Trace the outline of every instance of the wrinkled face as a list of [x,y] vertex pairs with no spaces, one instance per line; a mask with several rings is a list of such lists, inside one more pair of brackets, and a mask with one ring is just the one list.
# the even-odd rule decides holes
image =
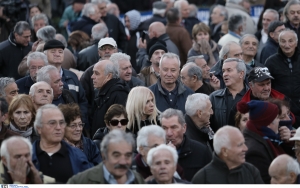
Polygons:
[[242,48],[243,54],[245,55],[254,57],[255,56],[257,52],[258,42],[254,37],[248,37],[244,38],[244,41],[241,46]]
[[244,113],[246,114],[241,114],[241,118],[238,126],[241,131],[242,133],[243,131],[246,127],[246,123],[248,122],[249,118],[249,113]]
[[150,150],[151,149],[156,147],[162,144],[165,144],[165,140],[164,139],[153,134],[149,134],[151,135],[148,135],[147,145],[145,146],[140,146],[140,153],[145,161],[146,163],[147,159],[148,153]]
[[64,50],[61,48],[55,48],[47,50],[47,53],[46,53],[48,61],[49,64],[55,66],[61,66],[62,63],[64,59]]
[[101,14],[101,16],[105,17],[107,14],[107,4],[105,3],[99,3],[98,6],[99,10]]
[[5,95],[5,99],[7,100],[8,104],[10,104],[14,96],[18,95],[18,91],[19,91],[17,84],[14,82],[15,83],[11,83],[7,85],[4,89]]
[[252,83],[252,81],[249,85],[252,91],[253,96],[254,96],[260,99],[261,100],[265,100],[269,98],[270,97],[271,89],[271,79],[266,79],[266,80],[259,82]]
[[150,168],[153,175],[158,184],[165,183],[171,183],[173,178],[173,176],[176,170],[176,165],[173,157],[170,151],[166,150],[160,150],[159,152],[155,152],[153,156],[152,163],[152,164]]
[[[278,165],[271,165],[269,168],[269,174],[271,178],[271,184],[293,184],[296,183],[292,181],[292,179],[287,172],[282,166],[282,164],[279,164]],[[277,166],[279,165],[280,165],[281,166]]]
[[69,141],[72,143],[78,143],[76,142],[80,141],[83,129],[83,125],[80,117],[77,117],[74,121],[70,122],[70,124],[65,127],[65,132],[64,137]]
[[173,116],[167,119],[165,118],[162,118],[161,123],[163,129],[165,130],[166,134],[167,143],[171,142],[171,143],[177,147],[179,147],[181,144],[183,140],[184,133],[186,132],[186,125],[181,125],[178,120],[178,118],[177,116]]
[[[124,131],[126,130],[126,125],[127,127],[128,122],[128,120],[124,118],[126,117],[123,114],[119,116],[114,116],[111,120],[108,125],[106,125],[110,131],[115,130],[113,129],[118,129]],[[114,122],[117,122],[118,121],[117,125],[114,124]],[[126,122],[127,122],[126,124],[121,122],[124,122],[122,121]],[[127,120],[127,121],[124,121],[126,120]]]
[[201,42],[199,41],[203,40],[209,41],[210,36],[209,35],[207,32],[198,32],[196,36],[196,37],[197,42]]
[[105,166],[110,173],[115,179],[119,179],[122,177],[126,176],[126,174],[131,165],[132,161],[132,154],[133,154],[132,150],[132,146],[128,143],[124,141],[122,142],[114,143],[110,143],[107,148],[107,156],[106,154],[102,154],[103,158],[103,162]]
[[97,6],[96,6],[95,11],[96,12],[88,17],[96,22],[99,22],[101,18],[101,14]]
[[283,33],[280,38],[279,41],[279,45],[283,52],[287,57],[291,57],[294,53],[297,46],[296,36],[291,32],[286,31],[288,32]]
[[53,99],[52,90],[50,86],[48,84],[44,83],[40,83],[40,84],[36,86],[36,89],[33,97],[32,98],[33,103],[37,106],[42,106],[46,104],[51,104]]
[[103,87],[103,85],[107,82],[108,76],[109,75],[105,76],[104,70],[104,66],[102,64],[98,63],[94,66],[93,70],[93,74],[91,78],[92,78],[93,82],[93,84],[94,88],[95,88],[99,89]]
[[120,60],[119,63],[119,76],[122,80],[126,81],[130,81],[131,80],[132,72],[132,66],[130,61],[126,60]]
[[28,127],[32,119],[32,114],[31,112],[26,106],[22,105],[16,109],[13,113],[12,120],[15,124],[16,126],[22,130],[23,130],[23,129]]
[[32,7],[30,10],[30,18],[31,18],[36,15],[41,13],[39,9],[36,7]]
[[206,59],[196,59],[195,62],[196,65],[201,68],[202,72],[202,75],[203,79],[210,79],[210,73],[209,75],[210,67],[206,64],[208,63],[204,60]]
[[80,3],[74,3],[73,5],[73,9],[75,13],[77,13],[81,12],[84,6],[84,4]]
[[144,112],[143,113],[148,116],[152,115],[155,109],[154,98],[151,94],[150,94],[146,102],[146,104],[144,108]]
[[288,19],[291,23],[292,24],[296,26],[299,26],[300,22],[300,5],[298,4],[294,4],[296,5],[291,5],[288,11],[287,10],[287,15],[286,15]]
[[55,98],[59,97],[62,93],[63,87],[63,83],[61,79],[62,78],[59,72],[57,71],[51,71],[49,74],[51,81],[51,85],[50,83],[52,90],[53,88],[53,92],[54,98]]
[[44,111],[43,109],[42,120],[42,125],[41,127],[37,127],[38,132],[41,138],[41,140],[43,140],[48,143],[55,144],[61,142],[64,136],[65,128],[66,125],[63,114],[62,113],[59,109],[45,109]]
[[193,79],[193,77],[190,77],[188,74],[188,70],[190,67],[191,66],[187,66],[183,68],[180,73],[181,80],[184,85],[192,89],[193,89],[196,83],[195,80],[196,82],[196,78]]
[[280,118],[279,120],[279,114],[268,127],[272,130],[273,130],[277,135],[279,131],[278,130]]
[[14,34],[16,42],[21,45],[24,46],[28,46],[30,41],[31,34],[31,30],[24,30],[22,34],[23,35],[19,35],[16,33]]
[[223,79],[226,86],[227,87],[231,87],[242,81],[243,81],[243,77],[244,73],[243,71],[239,72],[237,70],[236,65],[237,67],[237,62],[235,61],[231,61],[233,62],[228,62],[224,63],[222,69],[223,75]]
[[233,44],[230,46],[230,50],[226,58],[224,59],[231,58],[235,58],[242,59],[243,57],[243,53],[242,49],[239,45],[235,44]]
[[166,57],[162,60],[160,70],[159,72],[161,77],[162,84],[163,83],[167,85],[168,84],[174,84],[176,81],[179,75],[180,68],[178,62],[179,61],[175,58],[166,58]]
[[31,60],[28,69],[29,67],[29,72],[30,76],[35,83],[36,81],[37,71],[43,67],[45,66],[45,62],[41,59],[34,59],[32,60]]
[[38,30],[43,27],[47,25],[46,24],[44,20],[42,19],[38,20],[37,19],[34,23],[34,30],[36,34]]
[[214,7],[212,14],[210,15],[212,24],[218,24],[222,22],[222,20],[223,22],[225,18],[222,14],[221,16],[221,12],[220,8],[216,7],[215,9]]
[[106,45],[102,46],[102,47],[98,49],[98,53],[101,58],[102,59],[106,59],[108,60],[112,54],[117,52],[117,48],[114,47],[110,45]]
[[276,18],[274,13],[270,12],[265,12],[263,15],[262,23],[264,31],[267,33],[268,28],[271,22],[275,21]]
[[278,39],[280,33],[284,30],[285,30],[285,25],[281,25],[283,26],[278,26],[275,30],[274,32],[270,32],[270,35],[272,38],[273,39],[278,43],[279,42]]
[[226,159],[234,166],[238,166],[244,163],[245,162],[245,158],[246,152],[248,149],[246,145],[245,144],[245,140],[241,132],[235,131],[233,135],[232,133],[230,136],[231,137],[230,142],[230,147],[226,149],[227,158]]
[[280,121],[286,121],[291,120],[290,115],[290,109],[286,106],[282,106],[281,109],[282,112],[279,117]]
[[[200,121],[199,125],[205,126],[209,126],[210,124],[210,116],[213,115],[212,105],[209,99],[206,102],[206,106],[204,110],[200,110],[199,119],[199,123]],[[201,126],[200,128],[202,128]]]
[[189,4],[186,2],[182,2],[181,5],[181,14],[182,18],[188,18],[189,17],[190,9],[189,8]]
[[154,52],[150,60],[152,63],[153,65],[153,63],[158,64],[159,64],[159,62],[163,54],[165,54],[165,51],[163,50],[157,49],[159,50],[154,51]]

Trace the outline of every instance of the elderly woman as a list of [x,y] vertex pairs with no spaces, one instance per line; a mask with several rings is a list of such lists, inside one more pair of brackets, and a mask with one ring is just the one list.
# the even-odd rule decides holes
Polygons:
[[33,123],[35,119],[36,111],[33,104],[31,97],[27,95],[23,94],[14,97],[8,108],[8,118],[10,122],[8,128],[9,130],[22,136],[29,139],[32,143],[37,139],[38,139],[38,137],[33,129]]
[[201,22],[201,23],[194,25],[192,32],[193,41],[193,45],[191,49],[190,49],[188,53],[188,57],[194,56],[203,55],[209,67],[212,67],[219,59],[219,50],[222,48],[217,43],[212,40],[211,39],[210,33],[210,29],[205,23]]
[[87,157],[90,163],[94,163],[92,164],[97,165],[101,162],[101,157],[100,152],[98,148],[95,143],[94,143],[88,138],[84,137],[82,133],[84,125],[84,123],[82,123],[80,109],[78,105],[79,104],[72,103],[68,104],[61,104],[58,106],[59,108],[62,112],[65,118],[66,124],[64,137],[64,141],[68,143],[68,144],[81,150]]
[[137,133],[141,128],[145,126],[154,124],[156,125],[160,125],[160,124],[158,120],[158,114],[160,113],[156,106],[155,96],[154,95],[152,91],[146,87],[140,86],[133,88],[130,92],[127,99],[126,108],[128,115],[129,122],[127,126],[132,132],[133,134],[137,135]]

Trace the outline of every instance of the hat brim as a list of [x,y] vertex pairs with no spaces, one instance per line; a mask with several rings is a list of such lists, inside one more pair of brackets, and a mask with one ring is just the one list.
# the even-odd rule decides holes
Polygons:
[[267,79],[275,79],[271,76],[268,75],[264,75],[260,77],[252,80],[256,81],[254,82],[259,82],[263,81]]
[[300,136],[295,136],[289,139],[291,141],[300,141]]

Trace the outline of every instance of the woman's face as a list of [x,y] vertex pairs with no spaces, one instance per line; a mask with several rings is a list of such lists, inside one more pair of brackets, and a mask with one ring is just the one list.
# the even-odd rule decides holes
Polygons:
[[110,121],[108,126],[107,124],[108,129],[111,131],[115,129],[119,129],[120,130],[125,131],[128,123],[128,119],[125,119],[124,115],[123,114],[119,116],[114,116]]
[[204,40],[209,41],[209,37],[210,37],[208,33],[206,32],[198,32],[196,36],[196,39],[198,43],[200,40]]
[[241,131],[242,133],[244,129],[245,129],[247,121],[248,123],[249,117],[249,113],[244,113],[246,114],[241,114],[241,118],[239,124],[239,128]]
[[31,18],[37,14],[40,14],[41,13],[39,9],[36,7],[34,7],[30,9],[30,16]]
[[32,114],[26,106],[22,105],[23,106],[18,107],[13,113],[12,119],[17,127],[21,128],[20,129],[28,127],[32,119]]
[[80,117],[77,117],[74,121],[70,122],[70,124],[65,127],[65,133],[64,137],[69,141],[73,143],[75,143],[79,141],[80,141],[83,129],[83,125],[84,125],[82,122]]
[[282,122],[282,120],[288,121],[286,120],[291,120],[290,115],[290,111],[286,106],[282,106],[281,108],[282,112],[280,116],[279,117],[279,118]]
[[152,95],[150,94],[146,102],[146,104],[144,108],[144,114],[148,116],[152,115],[154,111],[155,106],[154,101],[154,99]]

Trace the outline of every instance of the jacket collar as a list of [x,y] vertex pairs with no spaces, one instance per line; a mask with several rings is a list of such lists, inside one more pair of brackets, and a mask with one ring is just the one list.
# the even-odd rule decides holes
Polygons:
[[[298,47],[296,47],[295,51],[292,57],[289,58],[294,59],[298,57],[296,56],[298,56],[300,52]],[[278,49],[278,54],[279,54],[285,58],[286,60],[288,58],[283,52],[281,48],[279,46]]]
[[106,95],[106,94],[109,90],[114,85],[121,79],[118,78],[113,78],[106,83],[104,85],[100,90],[99,92],[99,96],[102,95]]
[[89,179],[94,182],[97,182],[102,183],[106,182],[104,178],[103,166],[103,162],[100,163],[100,164],[94,167],[92,168],[94,168],[93,173],[90,173],[88,177],[88,179]]
[[[215,96],[218,97],[224,97],[226,93],[226,92],[228,89],[226,86],[223,90],[222,88],[218,94],[217,92]],[[244,92],[244,95],[246,93],[249,88],[245,83],[244,86],[243,90],[238,93]]]
[[[285,95],[273,89],[271,89],[270,98],[281,99],[282,101],[285,97]],[[251,100],[254,100],[250,98],[254,97],[252,95],[251,97],[252,91],[250,88],[246,93],[241,100],[241,101],[248,102]],[[260,100],[259,98],[258,100]]]
[[[186,89],[184,85],[177,79],[176,82],[176,84],[178,88],[178,95],[183,94]],[[161,78],[158,78],[157,82],[158,90],[164,95],[166,95],[163,89],[162,88],[161,82]]]
[[183,143],[181,143],[180,152],[178,155],[179,158],[182,158],[192,153],[192,151],[190,145],[190,140],[184,133],[183,139]]
[[164,41],[165,41],[170,39],[168,35],[167,34],[166,32],[165,34],[163,34],[160,36],[158,38]]
[[212,163],[213,165],[218,167],[220,169],[231,172],[237,172],[241,170],[242,169],[242,165],[244,164],[242,164],[239,166],[232,169],[229,169],[227,165],[223,160],[219,158],[215,152],[214,151],[213,156]]
[[23,45],[21,45],[17,43],[16,44],[15,38],[13,32],[11,32],[8,38],[8,40],[12,45],[21,47]]

